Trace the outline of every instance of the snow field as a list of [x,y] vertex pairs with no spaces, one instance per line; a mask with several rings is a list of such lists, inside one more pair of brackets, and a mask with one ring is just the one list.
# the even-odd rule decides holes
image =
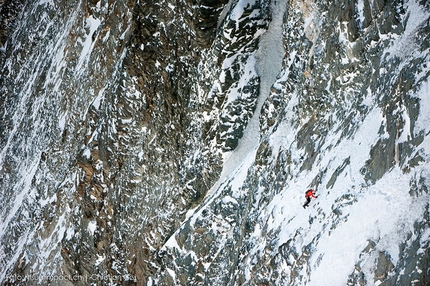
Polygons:
[[[382,137],[377,133],[384,120],[380,108],[373,108],[351,140],[344,140],[337,146],[331,149],[338,141],[338,135],[332,132],[327,137],[317,160],[318,164],[311,172],[302,173],[296,172],[297,175],[267,208],[267,212],[271,212],[274,218],[269,221],[269,229],[281,229],[278,245],[282,245],[298,232],[300,237],[294,240],[294,248],[303,250],[305,246],[317,241],[313,246],[315,251],[310,258],[310,276],[307,285],[344,285],[356,264],[360,260],[364,250],[370,241],[377,243],[374,250],[387,253],[395,266],[400,255],[398,246],[402,243],[416,238],[414,231],[414,222],[421,220],[430,198],[427,193],[418,198],[409,195],[411,179],[421,176],[430,180],[428,166],[424,163],[414,169],[410,175],[404,174],[401,166],[394,167],[373,185],[369,185],[360,174],[360,170],[369,157],[370,148]],[[408,114],[404,111],[405,128],[396,143],[406,142],[411,136],[410,130],[416,135],[420,133],[428,134],[429,118],[429,83],[424,81],[416,94],[420,99],[420,114],[412,131]],[[283,125],[270,139],[273,150],[279,150],[283,145],[300,158],[300,150],[295,149],[294,138],[290,133],[295,131],[293,126]],[[303,192],[317,173],[327,167],[318,192],[319,198],[311,202],[311,207],[304,211],[296,206],[304,202]],[[347,157],[351,162],[338,177],[333,189],[324,189],[331,176]],[[368,263],[364,271],[367,281],[373,281],[377,256],[368,253]],[[429,160],[430,148],[428,135],[419,147],[425,152],[427,163]],[[415,8],[420,11],[411,9],[410,13],[423,19],[421,8]],[[352,195],[353,200],[342,203],[342,194]],[[341,214],[339,220],[332,214],[335,208]],[[417,20],[410,25],[410,31],[416,30]],[[409,7],[419,7],[411,3]],[[406,49],[401,52],[412,51]],[[407,239],[412,233],[412,238]]]
[[[292,178],[284,183],[284,187],[261,212],[250,240],[256,243],[246,256],[250,265],[253,259],[258,259],[266,249],[268,242],[263,232],[279,232],[272,256],[276,255],[278,247],[290,241],[289,247],[294,248],[300,256],[310,245],[312,252],[299,275],[304,276],[300,283],[308,285],[344,285],[360,261],[366,281],[373,282],[378,252],[385,252],[395,266],[399,258],[399,245],[415,238],[414,223],[421,218],[430,199],[429,194],[422,194],[420,198],[409,195],[411,180],[420,176],[430,180],[430,173],[426,164],[418,165],[409,175],[403,173],[402,166],[396,165],[374,184],[365,181],[360,171],[370,157],[369,152],[379,140],[388,136],[379,132],[386,119],[381,109],[375,106],[375,96],[368,89],[362,103],[368,107],[367,114],[351,138],[342,138],[341,122],[337,122],[317,148],[318,155],[311,171],[301,171],[304,151],[297,148],[297,119],[294,109],[300,100],[297,93],[289,94],[286,116],[268,138],[272,151],[271,162],[275,162],[280,152],[289,150],[292,162],[288,169]],[[288,68],[280,69],[285,52],[282,43],[282,17],[286,1],[278,1],[272,8],[275,13],[268,31],[262,36],[259,49],[255,55],[255,70],[262,79],[257,109],[235,151],[224,154],[223,171],[219,180],[209,192],[201,209],[188,212],[192,226],[206,207],[219,196],[224,188],[231,187],[231,196],[223,199],[226,204],[243,194],[243,183],[253,165],[257,149],[260,143],[259,116],[262,104],[269,94],[272,84],[288,76]],[[419,91],[413,95],[420,98],[420,113],[413,130],[406,110],[401,110],[406,126],[396,143],[407,142],[412,135],[429,132],[430,116],[426,111],[430,110],[429,82],[423,82]],[[397,56],[403,58],[414,57],[418,55],[415,45],[408,37],[408,33],[413,34],[421,22],[413,19],[407,26],[405,35],[393,45],[385,57]],[[318,198],[312,201],[309,208],[303,210],[304,192],[309,188],[315,188],[311,181],[320,175],[322,180],[317,189]],[[427,14],[412,0],[408,5],[409,17],[422,18]],[[430,147],[428,135],[420,145],[427,164],[429,161]],[[327,187],[330,179],[340,168],[342,170],[331,187]],[[315,23],[315,13],[310,13],[304,25]],[[284,265],[278,271],[288,273],[296,265]],[[256,203],[264,193],[261,188],[254,192]],[[165,247],[177,247],[173,235]],[[251,279],[252,267],[245,268],[247,279]],[[251,65],[246,65],[245,74],[254,72]],[[309,35],[314,40],[318,31],[314,29]],[[358,7],[363,8],[363,1],[359,1]],[[336,115],[333,110],[332,117],[336,123]],[[343,41],[347,41],[346,37],[339,35]],[[292,277],[297,283],[299,277]],[[290,57],[296,56],[294,50]],[[360,21],[364,20],[362,12]]]

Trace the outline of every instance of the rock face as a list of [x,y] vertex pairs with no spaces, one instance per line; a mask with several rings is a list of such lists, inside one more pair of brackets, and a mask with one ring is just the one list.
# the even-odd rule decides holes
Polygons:
[[[73,4],[66,1],[0,1],[0,220],[0,280],[3,285],[429,285],[430,281],[429,245],[430,131],[430,7],[426,1],[343,0],[334,2],[289,0],[169,1],[85,1]],[[318,198],[305,210],[303,193],[309,188],[317,190]]]

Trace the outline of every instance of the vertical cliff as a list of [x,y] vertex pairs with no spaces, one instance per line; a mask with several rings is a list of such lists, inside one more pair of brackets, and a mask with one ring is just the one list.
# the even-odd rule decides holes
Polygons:
[[[0,281],[6,285],[425,285],[430,283],[429,245],[430,115],[429,67],[430,7],[425,1],[343,0],[338,2],[281,0],[106,1],[12,1],[0,1],[0,249]],[[319,197],[303,210],[304,190],[315,188]]]

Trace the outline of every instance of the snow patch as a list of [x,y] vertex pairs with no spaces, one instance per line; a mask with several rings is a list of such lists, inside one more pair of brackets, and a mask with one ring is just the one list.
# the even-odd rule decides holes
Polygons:
[[413,131],[415,136],[419,134],[421,132],[425,130],[427,130],[430,125],[430,112],[429,114],[430,106],[430,84],[427,80],[421,84],[421,88],[417,91],[416,96],[421,99],[420,100],[420,108],[419,115],[415,123],[415,127]]
[[101,264],[106,258],[103,254],[103,256],[101,256],[97,254],[96,253],[97,257],[97,260],[95,262],[95,266],[97,266]]
[[90,220],[87,227],[87,231],[92,235],[94,235],[94,231],[95,232],[97,228],[97,224],[95,220]]
[[81,40],[79,41],[82,46],[82,50],[79,58],[78,63],[75,68],[76,72],[81,72],[85,70],[83,66],[89,61],[89,58],[96,42],[93,38],[94,34],[98,29],[101,24],[100,20],[95,18],[91,15],[90,17],[86,18],[86,25],[89,30],[89,32],[86,36],[83,41]]

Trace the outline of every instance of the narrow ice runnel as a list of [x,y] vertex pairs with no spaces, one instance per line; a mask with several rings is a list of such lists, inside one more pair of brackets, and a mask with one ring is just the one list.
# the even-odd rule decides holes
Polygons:
[[273,1],[271,7],[273,20],[271,22],[267,31],[260,39],[259,48],[255,54],[256,62],[256,71],[260,78],[260,90],[256,109],[246,128],[237,148],[233,151],[227,154],[224,159],[224,173],[230,174],[232,170],[239,166],[241,161],[245,158],[248,153],[256,151],[259,145],[259,117],[263,104],[269,95],[271,86],[275,83],[277,75],[281,72],[282,66],[282,62],[285,52],[282,41],[282,31],[283,19],[286,8],[287,1]]
[[254,160],[256,152],[260,142],[259,140],[260,136],[259,117],[263,104],[269,95],[271,86],[275,83],[278,75],[282,69],[282,63],[285,53],[282,38],[283,20],[287,5],[287,0],[273,1],[271,5],[272,19],[267,31],[260,37],[259,49],[255,53],[256,71],[260,78],[260,91],[258,96],[256,109],[247,126],[237,148],[234,151],[224,154],[223,170],[219,179],[209,191],[206,197],[210,198],[226,180],[230,180],[232,176],[242,168],[248,169]]

